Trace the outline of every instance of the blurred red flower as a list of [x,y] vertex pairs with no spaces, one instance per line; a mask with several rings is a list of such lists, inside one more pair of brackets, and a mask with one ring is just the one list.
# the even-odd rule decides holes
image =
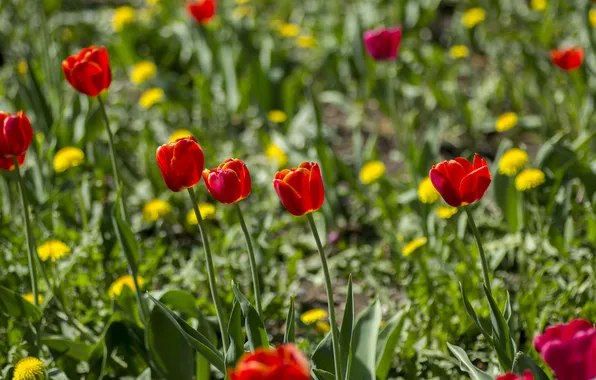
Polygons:
[[[1,170],[10,171],[14,170],[14,163],[13,158],[0,158],[0,168]],[[23,155],[18,156],[18,161],[19,167],[23,165],[25,161],[26,155],[27,154],[23,154]]]
[[187,10],[189,14],[191,14],[198,24],[206,24],[214,17],[217,5],[215,0],[191,0],[187,5]]
[[398,51],[402,35],[402,30],[401,25],[393,28],[384,28],[366,31],[363,35],[364,44],[367,51],[370,56],[377,61],[388,60],[395,60],[398,55]]
[[243,356],[238,363],[235,369],[230,371],[231,380],[279,380],[283,379],[292,380],[310,380],[309,370],[309,364],[307,359],[301,351],[293,344],[286,344],[273,349],[259,349],[253,353],[248,353]]
[[491,182],[492,178],[485,159],[476,154],[472,163],[463,158],[459,157],[453,160],[445,161],[433,166],[429,174],[431,181],[436,189],[450,206],[457,207],[473,203],[481,199]]
[[200,181],[202,172],[204,168],[204,155],[200,146],[196,141],[194,137],[189,136],[161,146],[157,150],[156,155],[156,159],[165,183],[170,190],[177,192],[194,186]]
[[552,62],[563,70],[567,71],[571,71],[579,68],[582,64],[584,56],[584,49],[577,47],[573,48],[559,49],[552,50],[550,54]]
[[92,46],[82,50],[77,54],[66,58],[62,63],[62,68],[68,82],[78,91],[89,96],[96,96],[109,87],[111,83],[112,77],[108,54],[105,47],[98,47]]
[[304,162],[298,168],[286,169],[276,173],[273,182],[274,187],[284,207],[292,214],[296,216],[301,216],[307,213],[318,210],[322,205],[324,201],[324,187],[321,176],[320,168],[317,163]]
[[31,143],[33,136],[33,132],[31,124],[29,120],[22,110],[13,115],[8,113],[0,112],[0,157],[9,158],[24,155]]
[[251,186],[251,179],[249,171],[244,162],[238,159],[228,159],[216,168],[211,170],[205,169],[202,174],[206,187],[210,194],[218,201],[225,204],[229,204],[234,203],[245,198],[250,194]]
[[530,370],[526,370],[523,374],[523,376],[518,376],[517,374],[511,373],[507,373],[496,378],[498,379],[495,380],[534,380],[534,377]]

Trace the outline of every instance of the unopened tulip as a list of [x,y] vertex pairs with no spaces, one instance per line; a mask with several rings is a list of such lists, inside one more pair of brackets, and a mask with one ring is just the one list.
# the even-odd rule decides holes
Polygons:
[[320,168],[317,163],[304,162],[298,168],[286,169],[276,173],[273,183],[275,189],[284,207],[292,214],[296,216],[301,216],[307,213],[318,210],[322,205],[324,200],[324,187],[321,176]]
[[13,115],[6,113],[0,112],[0,157],[9,158],[21,156],[25,154],[33,138],[33,130],[29,120],[22,110]]
[[244,162],[238,159],[228,159],[216,168],[211,170],[205,169],[202,174],[207,189],[212,196],[218,201],[225,204],[229,204],[234,203],[245,198],[250,194],[251,184],[251,179],[249,171]]
[[170,190],[177,192],[194,186],[200,181],[204,165],[204,155],[200,146],[193,136],[189,136],[161,146],[157,150],[156,155],[156,159],[165,183]]
[[112,77],[108,54],[105,47],[98,47],[92,46],[82,50],[77,54],[69,57],[62,62],[62,68],[68,82],[78,91],[89,96],[96,96],[109,87],[111,83]]

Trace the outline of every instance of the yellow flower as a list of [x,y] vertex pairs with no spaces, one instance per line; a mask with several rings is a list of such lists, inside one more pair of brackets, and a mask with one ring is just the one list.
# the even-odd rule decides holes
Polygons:
[[384,163],[380,161],[372,161],[363,165],[360,171],[359,176],[360,180],[363,184],[368,185],[376,181],[384,176],[386,169]]
[[531,5],[532,9],[542,11],[540,10],[544,10],[546,8],[547,4],[546,0],[532,0],[531,3]]
[[279,28],[278,30],[281,36],[289,38],[297,37],[300,33],[300,27],[297,25],[289,23],[283,23]]
[[329,333],[331,329],[329,323],[324,321],[318,321],[320,322],[316,322],[315,327],[317,331],[318,332],[323,335],[325,335]]
[[28,72],[28,65],[26,61],[25,60],[21,60],[17,65],[17,70],[19,74],[24,75]]
[[280,110],[273,110],[269,112],[268,112],[267,116],[270,121],[274,123],[284,123],[287,119],[287,114],[284,112]]
[[322,309],[318,308],[320,309],[312,309],[307,311],[302,314],[300,318],[303,323],[309,325],[317,322],[322,321],[328,318],[328,313],[326,310]]
[[472,28],[481,22],[485,20],[486,14],[485,10],[481,8],[471,8],[464,13],[462,19],[462,24],[468,29]]
[[192,136],[192,132],[191,132],[188,130],[184,129],[180,129],[175,131],[170,135],[169,140],[169,142],[173,142],[181,138],[186,138],[184,137]]
[[515,175],[524,168],[528,161],[528,154],[524,151],[518,148],[514,148],[508,150],[504,152],[499,162],[499,173],[507,176],[511,176]]
[[49,258],[53,262],[63,257],[67,256],[71,252],[71,248],[63,242],[56,240],[50,240],[38,247],[38,254],[39,258],[43,261],[47,261]]
[[526,169],[521,172],[515,179],[515,188],[519,191],[524,191],[533,189],[538,187],[545,182],[545,173],[539,169]]
[[143,208],[143,218],[148,221],[153,222],[157,221],[157,220],[162,218],[167,215],[171,212],[171,205],[167,202],[159,199],[155,199],[146,203]]
[[[204,220],[210,219],[214,219],[216,211],[215,205],[208,203],[198,203],[199,210],[201,215]],[[187,215],[187,223],[191,225],[197,225],[198,223],[195,212],[191,209]]]
[[153,62],[149,61],[143,61],[136,64],[132,67],[131,76],[130,75],[131,81],[135,84],[141,84],[152,78],[156,75],[157,71],[157,67]]
[[235,0],[235,3],[239,5],[242,5],[250,3],[253,0]]
[[288,162],[288,158],[285,152],[278,146],[274,144],[269,144],[269,145],[266,149],[265,153],[268,158],[272,160],[276,160],[277,161],[278,167],[282,167],[286,165]]
[[518,123],[518,118],[517,114],[512,112],[508,112],[501,115],[499,117],[496,122],[496,131],[499,132],[504,132],[509,130],[515,127]]
[[591,9],[589,13],[589,17],[590,23],[592,27],[596,27],[596,9]]
[[315,38],[311,35],[302,35],[304,36],[299,36],[296,40],[296,45],[301,48],[312,48],[316,46],[317,42]]
[[65,147],[57,151],[53,159],[53,167],[56,172],[59,173],[66,171],[68,169],[76,167],[80,165],[84,162],[85,154],[81,149],[74,147]]
[[139,100],[139,104],[141,108],[145,109],[149,109],[154,105],[162,100],[165,95],[164,91],[160,88],[151,88],[142,94]]
[[115,9],[112,18],[112,25],[115,32],[121,32],[125,25],[132,23],[135,19],[135,11],[133,7],[127,6],[122,6]]
[[[23,298],[32,304],[34,304],[34,298],[33,293],[27,293],[23,295]],[[42,304],[43,302],[43,296],[40,294],[38,294],[38,304]]]
[[452,47],[451,47],[449,52],[452,59],[456,59],[465,58],[469,56],[469,49],[464,45],[456,45]]
[[71,29],[67,27],[63,29],[61,36],[62,40],[67,42],[72,40],[73,34]]
[[420,183],[418,187],[418,196],[421,202],[427,204],[431,204],[436,202],[440,199],[440,195],[432,183],[429,177],[425,177]]
[[234,8],[232,12],[232,15],[236,18],[240,19],[249,16],[253,16],[255,13],[255,9],[253,6],[247,5],[242,5]]
[[159,0],[145,0],[145,4],[150,7],[153,6],[157,5],[159,2]]
[[15,380],[44,380],[46,377],[46,373],[45,369],[44,364],[40,359],[33,357],[27,357],[17,362],[15,367],[12,379]]
[[443,219],[449,219],[454,215],[456,214],[458,210],[456,207],[446,206],[439,206],[436,211],[437,216],[438,216]]
[[[133,292],[135,292],[134,281],[132,275],[124,275],[112,283],[108,291],[109,296],[114,298],[119,296],[122,292],[122,291],[125,286],[129,288]],[[145,281],[141,276],[137,276],[137,282],[139,287],[142,288]]]
[[419,237],[406,244],[402,249],[402,255],[406,257],[410,255],[418,249],[423,246],[427,244],[427,238],[425,237]]

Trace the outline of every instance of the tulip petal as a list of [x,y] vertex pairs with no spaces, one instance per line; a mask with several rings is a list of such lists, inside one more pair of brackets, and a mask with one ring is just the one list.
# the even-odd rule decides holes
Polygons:
[[315,211],[319,209],[322,205],[324,201],[324,186],[322,181],[320,168],[318,164],[312,166],[310,174],[309,182],[310,194],[311,205],[310,207],[311,211]]
[[463,168],[465,173],[467,174],[473,171],[474,169],[473,165],[466,159],[461,157],[458,157],[453,160],[457,161]]
[[484,166],[472,172],[463,178],[460,185],[459,190],[461,201],[469,204],[480,200],[491,183],[491,175],[487,166]]
[[474,157],[473,164],[473,170],[476,170],[483,166],[487,166],[487,163],[485,159],[481,157],[477,152]]
[[446,202],[448,204],[453,207],[460,207],[462,202],[458,192],[451,182],[448,176],[442,171],[437,168],[441,166],[440,164],[430,170],[429,176],[436,190],[440,193],[442,197]]
[[301,216],[308,212],[308,208],[305,208],[304,201],[298,193],[289,185],[285,182],[281,180],[275,179],[273,183],[275,189],[282,203],[287,210],[292,214],[296,216]]
[[215,199],[224,204],[230,204],[239,200],[241,196],[241,182],[237,174],[233,170],[217,169],[210,173],[208,178],[205,182],[208,190]]

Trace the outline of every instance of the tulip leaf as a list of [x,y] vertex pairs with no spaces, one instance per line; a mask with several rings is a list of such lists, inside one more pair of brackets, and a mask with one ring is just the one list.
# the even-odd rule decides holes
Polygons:
[[398,344],[402,329],[408,310],[401,310],[390,320],[387,323],[378,336],[378,340],[376,350],[376,378],[382,380],[386,380],[388,376],[395,354],[395,350]]
[[331,333],[328,333],[325,337],[319,344],[316,348],[311,357],[317,369],[328,372],[334,375],[335,371],[332,338]]
[[228,334],[230,338],[230,343],[226,357],[226,363],[228,367],[234,367],[244,352],[244,335],[242,329],[242,321],[241,319],[242,315],[239,303],[235,300],[233,306],[228,325]]
[[55,337],[45,337],[41,339],[41,343],[47,346],[51,349],[58,352],[62,355],[81,361],[88,361],[92,354],[94,349],[94,346],[85,343],[73,341],[59,336]]
[[459,360],[461,369],[469,373],[470,377],[474,380],[494,380],[492,376],[474,366],[463,349],[457,346],[446,343],[449,349],[455,357]]
[[9,315],[16,318],[20,318],[22,317],[31,319],[33,321],[39,321],[42,316],[42,310],[38,307],[24,299],[23,296],[5,287],[0,286],[0,310]]
[[314,369],[313,371],[316,378],[316,380],[335,380],[335,375],[329,372],[322,370],[318,369]]
[[269,348],[269,343],[266,330],[263,323],[254,307],[242,293],[236,284],[233,284],[233,291],[237,300],[239,303],[245,318],[245,326],[251,351],[253,351],[260,347]]
[[480,320],[468,299],[461,281],[459,284],[465,308],[467,313],[473,320],[478,328],[487,340],[492,343],[492,339],[491,334],[489,334],[482,324]]
[[137,376],[136,380],[150,380],[152,379],[151,374],[151,368],[147,368],[138,376]]
[[351,370],[352,350],[352,342],[354,326],[354,302],[352,280],[352,278],[350,274],[348,285],[346,299],[346,304],[340,332],[340,350],[342,354],[342,365],[344,369],[345,379],[349,379]]
[[513,365],[513,372],[522,375],[525,370],[530,370],[534,376],[534,380],[550,380],[548,376],[532,358],[522,352],[518,352],[515,357]]
[[484,288],[485,293],[489,302],[492,328],[493,326],[493,343],[501,366],[504,370],[508,370],[512,367],[514,355],[514,350],[511,338],[508,324],[493,297],[485,286]]
[[284,343],[295,343],[295,304],[294,297],[290,297],[290,304],[287,316],[286,323],[286,327],[284,337]]
[[374,380],[376,377],[376,349],[381,319],[381,309],[380,302],[377,300],[372,304],[359,316],[354,329],[352,345],[353,352],[352,367],[352,377],[361,380]]

